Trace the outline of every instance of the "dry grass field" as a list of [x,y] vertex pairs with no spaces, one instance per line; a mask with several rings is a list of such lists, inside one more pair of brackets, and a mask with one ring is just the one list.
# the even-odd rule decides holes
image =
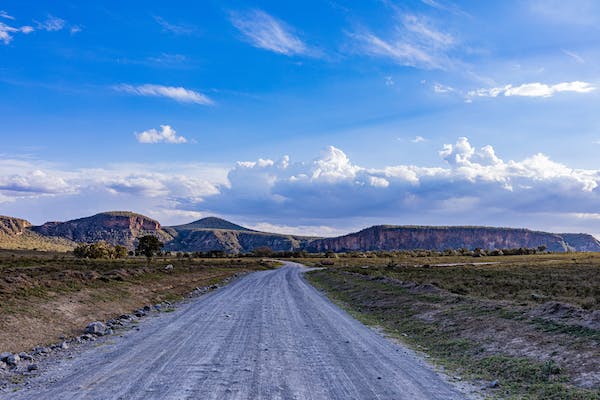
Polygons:
[[491,397],[525,399],[600,399],[600,255],[580,253],[489,257],[397,257],[310,259],[309,263],[316,266],[325,264],[326,269],[309,273],[310,280],[364,322],[382,328],[390,335],[425,353],[457,379],[475,381]]
[[[0,351],[19,351],[28,350],[34,346],[58,342],[60,336],[70,337],[81,334],[87,323],[96,320],[105,320],[147,305],[180,299],[195,288],[212,285],[236,274],[271,268],[273,264],[264,263],[257,259],[155,259],[148,265],[145,259],[139,258],[123,260],[100,260],[76,259],[64,253],[52,253],[25,251],[0,251]],[[169,263],[174,266],[172,270],[164,270]]]

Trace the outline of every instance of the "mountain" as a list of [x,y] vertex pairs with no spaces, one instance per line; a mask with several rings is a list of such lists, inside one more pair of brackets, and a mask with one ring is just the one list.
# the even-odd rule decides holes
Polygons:
[[68,251],[73,249],[76,244],[69,240],[62,238],[47,237],[31,231],[32,223],[23,219],[5,216],[0,216],[0,249],[33,249],[49,251]]
[[114,245],[119,244],[131,249],[135,246],[136,238],[146,235],[156,235],[162,242],[167,242],[173,239],[171,235],[162,229],[159,222],[143,215],[130,212],[115,211],[101,213],[88,217],[62,222],[48,222],[40,226],[34,226],[30,230],[44,236],[59,237],[76,242],[83,242],[90,243],[102,240]]
[[275,251],[305,250],[310,251],[356,251],[425,249],[440,250],[465,248],[470,249],[533,248],[544,246],[553,252],[576,251],[587,251],[600,252],[600,242],[589,234],[558,234],[521,229],[467,226],[444,227],[428,226],[403,226],[383,225],[370,227],[355,233],[333,238],[320,238],[255,231],[217,217],[210,217],[182,225],[164,227],[157,221],[143,215],[131,212],[113,211],[64,222],[48,222],[40,226],[33,226],[28,221],[17,218],[0,216],[0,248],[13,249],[29,249],[69,251],[79,242],[96,242],[102,240],[112,244],[120,244],[132,249],[141,235],[156,235],[165,245],[164,250],[194,252],[223,251],[229,253],[248,253],[259,247],[268,247]]
[[246,253],[260,247],[268,247],[275,251],[290,251],[305,247],[312,238],[299,236],[255,231],[216,217],[208,217],[188,224],[164,228],[174,239],[165,245],[165,250],[178,251],[196,251],[205,252],[213,250],[223,251],[229,253]]
[[382,225],[372,227],[340,237],[319,239],[313,241],[308,245],[308,250],[319,251],[357,251],[430,249],[435,250],[466,248],[471,250],[476,248],[489,249],[516,248],[536,248],[540,246],[546,246],[548,250],[557,252],[574,251],[600,251],[600,242],[590,235],[584,234],[556,234],[525,229],[461,226],[451,227],[419,226],[400,226]]
[[216,229],[225,230],[244,231],[249,232],[257,232],[241,226],[220,218],[214,217],[207,217],[187,224],[170,227],[177,230],[186,230],[203,229],[212,230]]

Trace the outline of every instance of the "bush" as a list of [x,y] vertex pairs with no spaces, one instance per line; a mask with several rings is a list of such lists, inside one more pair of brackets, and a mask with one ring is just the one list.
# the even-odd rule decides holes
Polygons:
[[127,250],[124,246],[118,245],[113,246],[105,241],[100,241],[92,244],[84,243],[79,243],[73,251],[75,257],[80,258],[103,259],[109,259],[126,258],[128,254]]

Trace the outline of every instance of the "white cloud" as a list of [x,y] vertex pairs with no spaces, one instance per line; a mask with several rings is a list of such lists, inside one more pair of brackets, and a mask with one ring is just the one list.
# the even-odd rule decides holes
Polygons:
[[193,26],[185,24],[173,24],[167,21],[163,18],[159,16],[155,16],[154,18],[157,23],[162,27],[164,31],[170,32],[179,35],[188,34],[192,34],[196,30]]
[[434,92],[437,93],[443,94],[455,92],[456,91],[453,87],[437,83],[435,83],[433,87],[434,88]]
[[33,32],[33,28],[29,26],[22,26],[17,28],[8,25],[0,21],[0,40],[3,44],[7,45],[14,39],[14,34],[19,33],[28,34]]
[[196,91],[180,87],[166,86],[151,84],[147,84],[136,86],[125,84],[114,86],[115,90],[127,93],[141,96],[160,97],[168,98],[179,102],[200,104],[205,105],[211,105],[215,103],[210,98],[203,94]]
[[187,139],[182,136],[178,136],[175,130],[171,126],[167,125],[161,125],[159,131],[153,128],[139,133],[134,133],[139,143],[150,144],[160,143],[179,144],[187,143]]
[[395,81],[394,81],[393,77],[389,76],[387,76],[384,78],[384,82],[386,86],[393,86],[395,85]]
[[457,44],[456,39],[450,34],[437,29],[426,17],[406,14],[399,17],[400,23],[394,27],[393,33],[386,38],[365,29],[348,34],[354,43],[352,47],[358,52],[367,55],[387,58],[401,65],[427,69],[446,69],[452,62],[447,53],[452,48]]
[[44,30],[49,32],[58,31],[62,30],[66,25],[66,21],[60,18],[49,15],[43,22],[36,21],[36,26],[38,30]]
[[253,46],[288,56],[299,55],[310,55],[311,51],[303,41],[294,33],[293,29],[286,24],[263,11],[259,10],[256,10],[243,14],[235,12],[231,14],[231,22],[247,39]]
[[8,19],[11,20],[15,20],[15,18],[7,13],[6,11],[0,10],[0,18]]
[[536,82],[523,84],[518,86],[514,86],[510,84],[503,87],[498,87],[474,90],[467,93],[468,98],[479,97],[496,97],[502,95],[508,97],[512,96],[531,97],[550,97],[558,93],[566,92],[583,93],[588,93],[597,89],[591,83],[579,81],[565,82],[551,85]]
[[417,136],[411,140],[411,142],[416,143],[421,143],[426,141],[428,140],[421,136]]
[[562,49],[562,52],[580,64],[584,64],[585,62],[585,60],[578,54],[574,52],[568,50]]
[[[329,146],[316,159],[296,162],[285,156],[278,160],[265,158],[225,166],[177,163],[161,164],[117,164],[95,169],[75,169],[37,161],[0,159],[0,199],[4,213],[26,216],[39,214],[41,218],[75,217],[108,209],[128,209],[162,215],[167,222],[204,215],[216,214],[249,222],[249,227],[293,233],[318,233],[321,227],[357,227],[370,223],[508,225],[560,231],[597,231],[598,207],[600,203],[600,169],[579,169],[554,161],[547,155],[538,153],[516,160],[502,158],[491,145],[474,146],[468,138],[462,136],[453,143],[445,144],[439,153],[441,165],[419,166],[401,163],[375,168],[358,165],[341,149]],[[62,214],[51,216],[44,214],[48,209]],[[292,230],[299,225],[306,231]]]
[[290,235],[305,236],[328,237],[334,237],[348,233],[348,231],[333,227],[322,225],[300,225],[294,226],[274,224],[266,222],[260,222],[246,225],[248,228],[259,231],[285,234]]

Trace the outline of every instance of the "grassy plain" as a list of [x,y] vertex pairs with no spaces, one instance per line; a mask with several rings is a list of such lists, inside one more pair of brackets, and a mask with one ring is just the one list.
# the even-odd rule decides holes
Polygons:
[[[63,253],[0,250],[0,351],[20,351],[27,350],[36,345],[58,342],[60,336],[74,336],[81,333],[86,324],[95,320],[104,320],[129,312],[144,305],[179,299],[197,287],[213,285],[235,274],[272,268],[274,264],[250,258],[238,259],[220,259],[162,258],[154,259],[149,265],[144,258],[132,258],[121,260],[100,260],[78,259]],[[170,263],[175,267],[170,271],[163,268]]]
[[467,379],[477,383],[489,397],[524,399],[600,399],[600,255],[580,253],[485,257],[393,257],[310,259],[303,261],[316,266],[325,264],[326,269],[309,273],[309,280],[365,323],[380,327],[393,337],[425,353],[457,379]]

